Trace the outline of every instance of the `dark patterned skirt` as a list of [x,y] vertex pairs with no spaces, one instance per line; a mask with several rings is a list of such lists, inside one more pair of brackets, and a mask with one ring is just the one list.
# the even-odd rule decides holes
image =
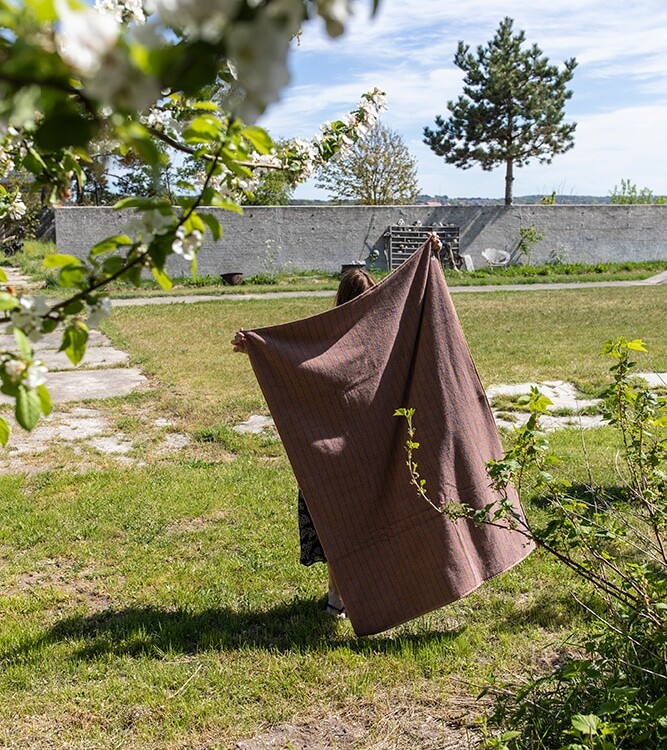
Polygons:
[[307,507],[303,494],[299,488],[298,497],[298,520],[300,543],[300,563],[304,565],[309,566],[316,562],[327,562],[326,557]]

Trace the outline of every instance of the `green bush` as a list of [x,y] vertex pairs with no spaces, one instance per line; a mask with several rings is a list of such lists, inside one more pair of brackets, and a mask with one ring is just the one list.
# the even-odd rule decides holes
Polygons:
[[[604,393],[604,419],[618,430],[620,441],[616,459],[618,480],[617,486],[599,486],[591,475],[585,487],[556,477],[558,459],[550,453],[548,440],[540,429],[540,421],[551,402],[535,388],[526,400],[531,415],[525,426],[515,431],[514,440],[502,460],[489,462],[489,477],[501,500],[479,511],[453,502],[440,509],[455,522],[464,517],[475,523],[509,526],[564,564],[590,585],[590,600],[581,603],[592,619],[591,631],[584,642],[574,644],[552,673],[523,683],[492,684],[483,692],[493,692],[497,699],[489,723],[498,733],[486,739],[486,747],[498,750],[654,750],[667,747],[667,398],[652,392],[644,381],[634,378],[633,352],[646,351],[642,341],[619,339],[605,343],[603,353],[614,360],[611,370],[614,379]],[[514,514],[510,490],[513,485],[525,501],[528,487],[548,511],[546,520],[537,525]],[[411,410],[399,410],[408,420],[408,463],[417,492],[428,501],[424,481],[419,477],[413,456],[416,448]]]

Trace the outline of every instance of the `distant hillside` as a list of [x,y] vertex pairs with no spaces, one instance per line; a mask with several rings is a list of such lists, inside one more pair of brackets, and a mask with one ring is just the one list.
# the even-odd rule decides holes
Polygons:
[[[421,205],[425,204],[430,205],[503,205],[504,199],[500,198],[462,197],[451,198],[445,195],[419,195],[416,199],[416,204]],[[611,196],[568,195],[555,195],[555,204],[611,204]],[[514,205],[528,205],[541,204],[545,198],[544,194],[538,195],[514,196]],[[545,197],[551,199],[551,195]]]
[[[462,197],[452,198],[446,195],[435,195],[419,194],[415,200],[415,205],[449,206],[464,205],[503,205],[503,198]],[[569,195],[555,195],[555,201],[556,205],[579,204],[611,204],[611,196]],[[354,201],[346,201],[336,202],[321,200],[292,199],[289,205],[356,205]],[[545,196],[541,195],[527,195],[514,197],[514,205],[531,205],[540,204]]]

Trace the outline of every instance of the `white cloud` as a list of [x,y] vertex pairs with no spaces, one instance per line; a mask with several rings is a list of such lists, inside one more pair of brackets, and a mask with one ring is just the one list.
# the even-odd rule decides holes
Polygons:
[[608,0],[602,7],[598,0],[532,0],[506,0],[501,9],[495,0],[382,0],[376,19],[368,21],[370,0],[358,0],[354,20],[344,37],[332,41],[314,24],[306,24],[300,46],[293,52],[294,84],[285,94],[285,101],[270,112],[263,122],[276,136],[307,136],[317,131],[319,123],[345,113],[355,105],[361,93],[377,85],[387,92],[389,110],[382,119],[401,133],[419,162],[419,177],[423,191],[457,196],[478,195],[500,196],[503,191],[502,171],[487,173],[477,168],[463,171],[447,165],[421,142],[423,127],[432,124],[436,113],[446,114],[446,101],[460,95],[461,73],[452,63],[458,40],[464,40],[472,47],[488,42],[504,15],[515,19],[515,30],[524,29],[528,44],[537,43],[555,65],[574,55],[579,62],[571,86],[575,95],[566,107],[566,118],[578,121],[574,150],[554,158],[552,165],[531,165],[516,172],[515,193],[546,192],[563,187],[563,192],[607,194],[623,177],[661,193],[667,193],[667,173],[663,175],[662,144],[667,119],[667,4],[662,0],[635,0],[630,8],[625,0]]

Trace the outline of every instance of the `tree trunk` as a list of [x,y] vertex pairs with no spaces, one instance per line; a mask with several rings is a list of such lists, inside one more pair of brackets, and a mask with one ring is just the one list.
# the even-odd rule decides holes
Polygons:
[[506,206],[511,206],[513,201],[513,161],[511,158],[506,161],[505,191],[505,202],[504,200]]

